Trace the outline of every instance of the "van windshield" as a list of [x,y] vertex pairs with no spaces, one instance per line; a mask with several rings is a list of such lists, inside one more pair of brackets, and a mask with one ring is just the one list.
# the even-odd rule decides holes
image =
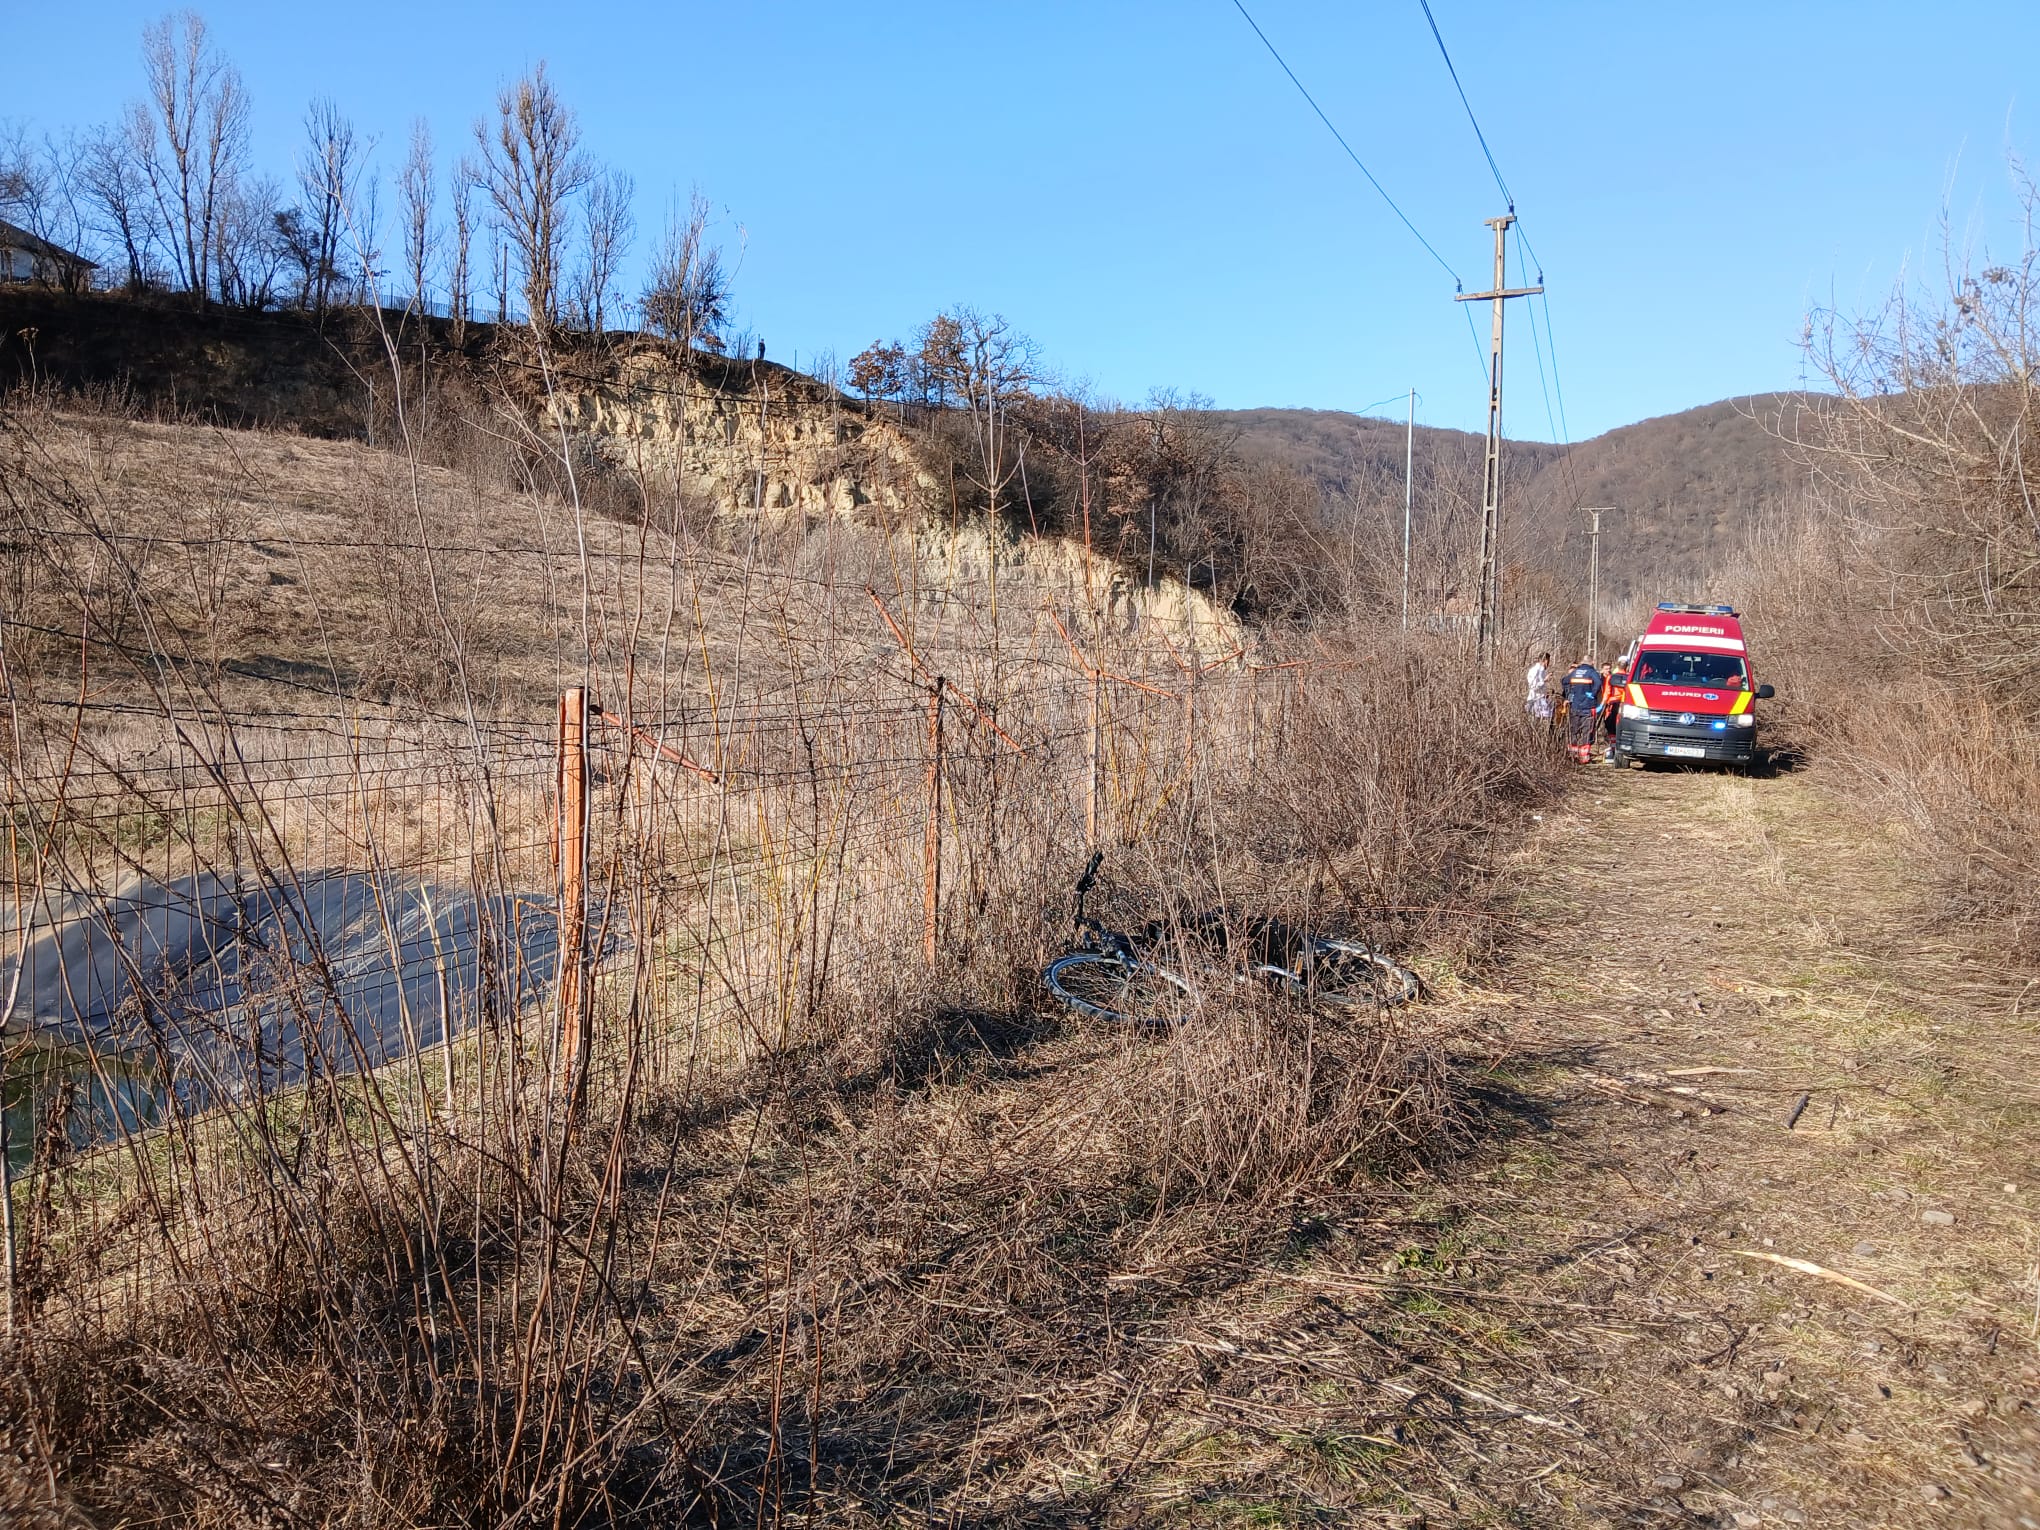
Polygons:
[[1698,686],[1740,690],[1747,688],[1747,671],[1744,659],[1738,655],[1714,652],[1694,652],[1665,649],[1650,649],[1638,653],[1631,674],[1631,680],[1645,684]]

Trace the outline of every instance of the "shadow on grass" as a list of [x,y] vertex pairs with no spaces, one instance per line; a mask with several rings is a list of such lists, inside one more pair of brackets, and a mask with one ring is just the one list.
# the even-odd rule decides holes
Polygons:
[[1055,1017],[1021,1010],[1004,1012],[961,1007],[940,1009],[925,1023],[889,1047],[875,1075],[903,1089],[916,1090],[952,1081],[963,1073],[990,1070],[1005,1078],[1024,1077],[1035,1071],[1018,1065],[1027,1049],[1062,1034],[1062,1026]]

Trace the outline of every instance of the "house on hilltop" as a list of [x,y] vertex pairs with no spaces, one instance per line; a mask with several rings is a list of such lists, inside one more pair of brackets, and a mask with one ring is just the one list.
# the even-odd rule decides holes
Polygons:
[[36,283],[74,289],[87,285],[92,272],[99,269],[95,263],[4,220],[0,220],[0,283]]

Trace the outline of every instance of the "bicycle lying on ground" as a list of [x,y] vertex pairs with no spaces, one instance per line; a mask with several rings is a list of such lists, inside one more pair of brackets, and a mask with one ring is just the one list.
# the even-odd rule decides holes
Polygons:
[[1416,999],[1421,985],[1416,973],[1363,943],[1297,932],[1276,919],[1256,918],[1237,925],[1215,910],[1177,921],[1156,921],[1135,937],[1113,930],[1085,913],[1085,901],[1096,884],[1102,853],[1094,853],[1076,885],[1073,923],[1078,935],[1077,948],[1055,959],[1043,973],[1048,988],[1065,1006],[1096,1018],[1160,1029],[1177,1026],[1197,1007],[1198,992],[1187,978],[1145,954],[1175,936],[1183,949],[1211,957],[1210,966],[1229,972],[1233,981],[1264,981],[1307,1001],[1339,1007],[1389,1008]]

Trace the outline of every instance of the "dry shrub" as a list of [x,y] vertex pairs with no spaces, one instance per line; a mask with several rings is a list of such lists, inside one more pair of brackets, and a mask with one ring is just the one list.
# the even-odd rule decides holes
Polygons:
[[1936,295],[1900,290],[1882,312],[1852,321],[1827,314],[1814,330],[1813,359],[1834,389],[1796,421],[1815,483],[1799,519],[1768,529],[1748,558],[1746,607],[1765,633],[1786,700],[1784,737],[1859,778],[1913,827],[1925,862],[1938,870],[1959,914],[1991,924],[2029,953],[2040,948],[2040,644],[2040,524],[2033,487],[2040,482],[2040,361],[2032,328],[2040,293],[2040,244],[2035,243],[2036,188],[2020,177],[2026,243],[2011,263],[1950,264],[1946,289]]
[[1187,1200],[1232,1203],[1326,1188],[1450,1150],[1462,1136],[1461,1108],[1439,1039],[1421,1020],[1367,1011],[1319,1010],[1251,989],[1202,1006],[1189,1022],[1165,1038],[1128,1051],[1122,1060],[1114,1122],[1121,1146],[1163,1206]]

